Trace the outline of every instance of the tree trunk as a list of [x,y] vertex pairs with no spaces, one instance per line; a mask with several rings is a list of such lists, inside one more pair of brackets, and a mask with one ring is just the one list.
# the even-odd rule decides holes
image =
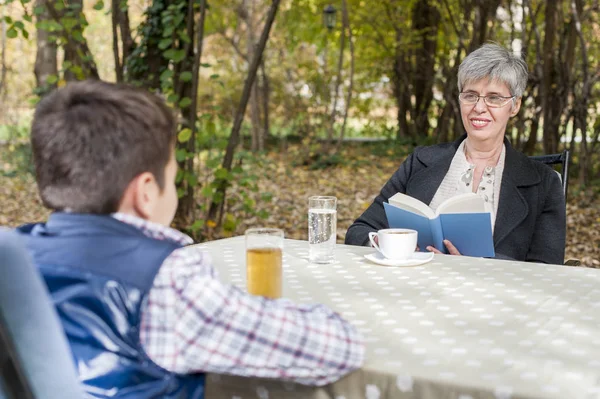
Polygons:
[[354,78],[355,58],[352,29],[350,25],[348,7],[346,0],[342,0],[342,9],[343,25],[348,32],[348,36],[350,59],[349,86],[347,90],[347,95],[345,103],[345,107],[343,121],[337,145],[339,147],[344,139],[348,116],[352,99]]
[[164,50],[161,50],[158,46],[160,41],[163,37],[165,26],[163,25],[161,15],[167,8],[168,4],[163,0],[153,0],[152,5],[147,8],[144,14],[145,18],[138,29],[143,34],[139,43],[130,54],[124,64],[126,65],[126,73],[125,80],[129,82],[137,84],[149,90],[157,91],[161,89],[161,84],[160,77],[161,73],[167,69],[169,62],[163,55]]
[[[252,87],[249,100],[250,104],[251,134],[251,150],[255,152],[264,150],[264,141],[262,140],[260,114],[260,108],[258,92],[258,84],[255,82]],[[255,23],[256,5],[254,0],[244,0],[243,3],[244,10],[243,14],[246,23],[247,31],[247,59],[252,60],[255,50]]]
[[124,78],[123,73],[123,64],[121,58],[119,47],[118,25],[119,11],[119,6],[120,0],[112,0],[112,4],[111,7],[112,11],[111,15],[112,41],[113,55],[116,79],[117,82],[123,82]]
[[266,72],[265,63],[266,62],[263,57],[260,68],[261,68],[261,78],[262,82],[261,86],[262,109],[263,113],[262,112],[263,129],[262,133],[263,141],[266,141],[270,136],[270,114],[269,110],[270,94],[270,87],[269,78]]
[[579,161],[579,182],[583,185],[588,182],[588,169],[591,169],[591,165],[588,165],[589,158],[587,142],[587,115],[588,105],[592,90],[593,82],[590,78],[589,69],[589,61],[586,43],[581,28],[581,22],[580,17],[583,8],[581,1],[571,0],[571,10],[575,24],[575,27],[580,46],[583,77],[581,94],[574,96],[574,121],[573,136],[579,129],[581,138]]
[[328,128],[327,140],[325,143],[324,149],[328,149],[329,144],[332,142],[334,133],[335,124],[337,117],[337,111],[340,89],[342,82],[342,72],[346,38],[346,30],[345,21],[343,17],[343,24],[340,36],[340,45],[339,49],[336,76],[333,95],[333,101],[329,119]]
[[415,135],[426,137],[428,135],[430,126],[429,121],[429,111],[433,97],[433,88],[435,77],[435,60],[437,48],[437,38],[440,21],[440,13],[435,5],[430,4],[430,0],[423,0],[415,3],[413,11],[413,29],[417,31],[418,36],[414,72],[414,87],[413,91],[415,97],[414,114]]
[[559,100],[556,96],[555,79],[556,74],[554,65],[555,49],[555,35],[557,27],[556,19],[557,9],[557,0],[547,0],[545,14],[545,32],[543,48],[543,57],[544,61],[543,68],[543,76],[541,96],[542,96],[543,120],[543,137],[544,151],[547,153],[555,153],[558,148],[558,124],[555,123],[555,117],[552,113],[555,105]]
[[[36,79],[36,93],[41,96],[47,93],[51,90],[56,87],[56,82],[58,79],[57,54],[57,46],[55,41],[50,39],[50,32],[40,28],[36,29],[36,45],[37,45],[34,71]],[[41,23],[50,19],[51,17],[46,4],[46,0],[36,0],[36,7],[43,11],[36,16],[36,23]],[[54,77],[54,83],[47,82],[50,76]]]
[[136,45],[131,32],[129,17],[128,12],[129,8],[126,0],[121,0],[120,4],[124,6],[119,7],[119,17],[118,19],[120,31],[122,46],[122,63],[124,66],[126,60],[130,57],[134,50]]
[[[438,120],[435,134],[438,142],[446,142],[450,140],[450,130],[451,132],[452,119],[456,119],[456,112],[458,92],[457,85],[457,74],[462,52],[459,49],[456,54],[453,67],[451,68],[444,68],[444,76],[448,76],[444,88],[443,97],[446,102]],[[459,114],[457,123],[462,127],[462,120],[460,117],[460,108],[458,111]]]
[[396,27],[396,38],[394,64],[394,73],[392,79],[394,97],[397,105],[397,118],[398,128],[396,136],[397,141],[410,136],[410,129],[408,124],[407,115],[409,109],[407,106],[406,96],[409,91],[409,88],[407,82],[407,65],[403,48],[402,37],[402,32],[399,27]]
[[[126,4],[121,8],[122,0],[112,0],[111,4],[112,16],[113,55],[115,66],[115,73],[117,82],[124,82],[125,66],[126,62],[135,48],[135,43],[133,40],[129,24],[128,9]],[[121,40],[119,42],[119,36]]]
[[73,16],[79,20],[71,32],[67,32],[65,36],[66,42],[64,48],[64,60],[72,63],[73,67],[68,68],[65,72],[65,80],[79,80],[92,78],[93,79],[99,79],[98,71],[92,54],[89,48],[86,40],[83,34],[84,27],[80,20],[85,19],[83,11],[83,0],[70,0],[68,5],[73,6]]
[[[232,168],[234,153],[239,141],[240,130],[250,95],[250,92],[255,80],[258,68],[260,64],[262,56],[281,0],[273,0],[267,14],[266,21],[254,54],[253,53],[252,59],[244,85],[241,99],[236,111],[234,122],[222,164],[222,168],[229,172]],[[225,201],[226,190],[229,184],[227,179],[217,179],[216,184],[217,188],[215,193],[223,199],[221,203],[214,201],[211,203],[207,217],[208,221],[214,221],[220,206]]]
[[62,19],[66,17],[72,18],[76,21],[73,26],[67,27],[61,31],[63,41],[64,57],[63,65],[67,64],[69,65],[64,72],[64,79],[68,81],[88,79],[99,79],[98,71],[92,54],[83,35],[85,16],[83,12],[83,0],[69,0],[66,5],[65,9],[58,11],[55,7],[52,2],[46,2],[47,9],[53,19],[60,24]]
[[179,162],[180,170],[188,177],[179,184],[184,191],[184,195],[180,198],[176,216],[178,221],[187,227],[196,220],[196,214],[195,190],[198,180],[194,167],[194,161],[196,153],[196,139],[197,105],[200,63],[203,47],[203,37],[206,9],[206,0],[200,0],[200,16],[197,28],[194,23],[194,1],[189,0],[187,4],[187,15],[186,32],[191,41],[183,45],[186,56],[179,65],[180,71],[191,72],[192,81],[183,81],[177,78],[173,80],[173,85],[177,87],[179,99],[187,98],[191,100],[189,105],[181,108],[181,114],[184,118],[182,125],[190,129],[191,133],[190,138],[186,141],[178,144],[178,148],[185,151],[187,155],[184,160]]
[[4,103],[5,98],[7,93],[6,86],[7,67],[6,62],[6,50],[7,30],[5,17],[6,7],[2,7],[0,15],[0,30],[1,28],[0,36],[0,52],[1,50],[0,59],[0,97],[1,99],[0,104]]

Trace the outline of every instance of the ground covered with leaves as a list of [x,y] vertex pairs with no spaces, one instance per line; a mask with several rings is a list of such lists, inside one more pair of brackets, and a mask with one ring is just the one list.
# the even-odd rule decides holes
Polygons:
[[[251,168],[256,167],[255,173],[258,177],[256,183],[258,190],[250,194],[254,199],[255,211],[266,211],[267,217],[263,218],[250,214],[243,214],[239,206],[234,205],[226,211],[238,220],[230,231],[216,234],[215,238],[240,234],[248,227],[266,226],[283,228],[287,238],[307,239],[307,198],[312,195],[335,195],[338,199],[338,242],[343,242],[346,230],[357,216],[367,207],[383,185],[399,165],[405,154],[390,150],[377,153],[367,150],[356,149],[335,160],[333,166],[322,169],[314,169],[314,164],[304,165],[293,160],[299,160],[304,155],[294,152],[274,153],[267,156],[267,161],[258,166],[246,165]],[[581,260],[583,266],[600,268],[600,197],[590,189],[578,191],[571,187],[567,213],[567,235],[566,258],[575,258]],[[39,200],[33,176],[29,173],[24,172],[16,174],[1,175],[0,194],[0,226],[16,226],[23,223],[44,220],[48,213]],[[234,185],[227,193],[234,199],[244,188]]]

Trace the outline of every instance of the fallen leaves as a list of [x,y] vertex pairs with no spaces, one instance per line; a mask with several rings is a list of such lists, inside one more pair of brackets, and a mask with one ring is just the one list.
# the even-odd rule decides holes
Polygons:
[[[261,226],[278,227],[284,229],[287,238],[307,239],[307,198],[312,195],[335,195],[338,199],[338,213],[337,232],[338,242],[343,242],[346,230],[354,220],[368,207],[383,185],[400,164],[402,160],[389,157],[380,158],[369,154],[359,156],[361,163],[352,162],[321,170],[311,170],[307,167],[291,167],[289,157],[284,154],[270,154],[268,162],[264,162],[260,172],[259,191],[251,194],[256,202],[256,211],[265,210],[270,214],[265,220],[252,215],[244,217],[240,206],[234,206],[226,211],[242,219],[233,232],[221,233],[220,237],[243,234],[245,228]],[[567,236],[566,259],[579,259],[583,266],[600,268],[600,198],[582,194],[578,196],[571,195],[567,209]],[[38,196],[34,178],[29,174],[23,174],[13,177],[2,176],[0,183],[0,225],[15,226],[25,223],[45,220],[49,213],[43,206]],[[235,196],[239,188],[235,184],[228,190],[228,196]],[[264,193],[271,193],[272,197],[267,201],[260,198],[265,198]]]

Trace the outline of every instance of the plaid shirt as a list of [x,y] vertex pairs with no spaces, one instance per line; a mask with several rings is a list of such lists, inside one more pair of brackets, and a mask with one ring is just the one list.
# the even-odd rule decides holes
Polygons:
[[[142,314],[141,329],[141,342],[148,356],[161,367],[176,373],[206,372],[254,377],[285,379],[308,385],[324,385],[338,379],[352,370],[360,367],[364,357],[364,345],[358,331],[335,312],[322,305],[298,305],[286,299],[273,300],[248,294],[234,286],[220,282],[208,255],[199,248],[192,246],[178,249],[165,259],[155,278]],[[176,230],[129,215],[118,213],[112,217],[138,228],[147,236],[161,240],[170,240],[184,245],[192,243],[192,239]]]

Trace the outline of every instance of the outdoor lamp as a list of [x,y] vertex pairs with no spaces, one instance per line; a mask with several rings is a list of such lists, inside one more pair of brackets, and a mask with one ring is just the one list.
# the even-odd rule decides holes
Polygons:
[[323,22],[325,27],[330,31],[335,27],[336,13],[337,10],[330,4],[324,8],[323,13]]

